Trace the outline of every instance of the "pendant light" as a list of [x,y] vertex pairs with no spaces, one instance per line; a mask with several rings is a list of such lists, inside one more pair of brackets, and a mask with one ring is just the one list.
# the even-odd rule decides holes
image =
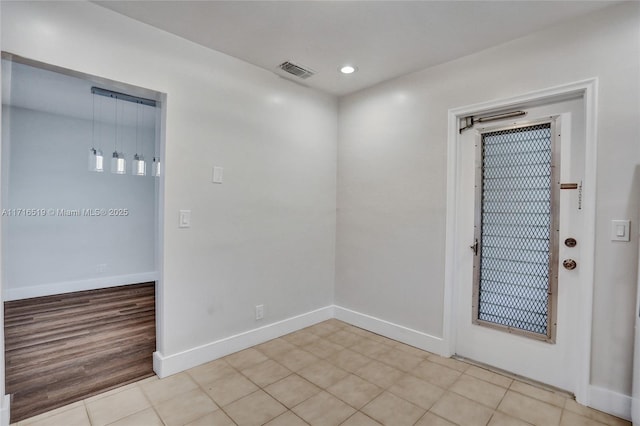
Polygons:
[[133,159],[132,164],[132,174],[138,176],[146,176],[146,163],[142,154],[139,154],[140,150],[139,149],[139,134],[140,130],[139,121],[139,115],[140,103],[136,101],[136,152]]
[[96,146],[95,139],[95,125],[96,95],[92,90],[92,100],[93,104],[92,119],[92,146],[89,151],[88,164],[88,170],[92,172],[104,172],[104,159],[103,154],[101,150],[94,147]]
[[116,174],[126,174],[126,161],[123,153],[117,151],[118,137],[119,126],[118,125],[118,99],[119,98],[115,97],[115,146],[111,161],[111,173]]
[[94,148],[90,148],[89,157],[89,171],[96,172],[104,172],[104,157],[102,151],[99,149]]
[[140,134],[139,117],[140,103],[136,101],[136,151],[132,165],[132,174],[138,176],[146,176],[146,163],[143,155],[138,153],[140,152],[139,145],[139,132]]
[[111,172],[115,174],[126,174],[126,161],[122,152],[114,151],[112,156],[111,165]]
[[[91,90],[93,94],[109,98],[114,101],[115,114],[114,119],[115,128],[114,143],[114,149],[111,159],[111,173],[116,174],[127,174],[127,166],[124,152],[117,149],[123,149],[124,140],[126,135],[122,133],[126,127],[123,120],[125,116],[125,104],[122,102],[136,104],[136,118],[135,153],[132,160],[132,166],[131,171],[133,175],[140,176],[145,176],[147,173],[147,164],[143,155],[144,141],[144,106],[148,106],[155,109],[157,105],[156,101],[93,86]],[[90,150],[89,154],[90,164],[89,169],[97,171],[104,168],[104,158],[100,149],[95,148],[95,144]],[[154,156],[152,171],[153,176],[159,176],[160,170],[160,158]],[[99,116],[101,114],[102,106],[102,100],[98,107]],[[100,130],[100,141],[102,141],[102,124]],[[95,121],[95,95],[94,97],[94,123]],[[120,121],[123,121],[123,128],[120,127]],[[143,108],[141,113],[139,108]]]
[[133,174],[137,176],[145,176],[146,174],[146,163],[142,154],[137,154],[137,152],[134,156],[134,159],[132,163],[132,174]]

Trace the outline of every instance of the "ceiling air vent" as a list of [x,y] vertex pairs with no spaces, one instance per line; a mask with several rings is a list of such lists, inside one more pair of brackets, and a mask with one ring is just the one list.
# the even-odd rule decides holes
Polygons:
[[300,66],[290,62],[286,61],[279,65],[279,69],[280,68],[286,72],[302,79],[306,79],[314,75],[316,72],[309,69],[306,69]]

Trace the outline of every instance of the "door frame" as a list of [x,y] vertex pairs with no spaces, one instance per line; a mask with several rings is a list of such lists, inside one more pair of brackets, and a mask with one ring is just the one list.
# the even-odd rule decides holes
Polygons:
[[[458,246],[471,244],[458,229],[458,219],[459,201],[464,194],[459,177],[461,156],[458,148],[459,142],[460,119],[467,116],[494,113],[501,110],[525,107],[532,104],[549,103],[557,100],[582,97],[585,114],[585,156],[583,188],[582,192],[584,221],[584,229],[595,229],[596,194],[597,134],[597,104],[598,78],[592,78],[506,98],[449,109],[448,117],[446,231],[443,336],[449,356],[456,353],[456,307],[458,283],[461,278],[459,272]],[[584,232],[585,236],[581,242],[581,274],[584,278],[579,290],[578,308],[579,312],[578,323],[583,324],[577,331],[578,348],[577,371],[575,395],[577,402],[589,406],[589,393],[591,357],[592,314],[595,254],[595,236],[593,232]]]

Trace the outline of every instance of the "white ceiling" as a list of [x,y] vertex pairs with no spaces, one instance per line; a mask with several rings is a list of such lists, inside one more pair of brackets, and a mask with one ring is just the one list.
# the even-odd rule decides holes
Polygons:
[[[109,0],[94,2],[104,7],[284,76],[290,77],[305,85],[336,95],[348,94],[398,76],[446,62],[545,28],[576,16],[597,10],[615,3],[610,1],[324,1],[132,1]],[[314,70],[318,73],[304,81],[280,71],[276,66],[287,60]],[[358,72],[351,75],[341,75],[337,68],[346,63],[358,66]]]
[[[90,121],[113,123],[115,119],[116,100],[102,96],[92,96],[91,87],[95,86],[106,89],[121,89],[105,84],[95,83],[86,79],[2,59],[1,63],[2,81],[2,104],[22,108],[53,114],[84,119]],[[154,128],[156,120],[156,112],[152,107],[126,102],[120,102],[118,106],[119,111],[120,126]],[[132,93],[128,89],[122,91]]]

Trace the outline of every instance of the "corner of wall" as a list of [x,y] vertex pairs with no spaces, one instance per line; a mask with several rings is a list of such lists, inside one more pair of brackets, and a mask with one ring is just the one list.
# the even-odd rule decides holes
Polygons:
[[331,305],[271,324],[228,337],[171,355],[165,355],[159,352],[153,352],[153,371],[161,378],[169,376],[188,369],[279,337],[334,317],[334,307]]
[[375,317],[338,306],[333,307],[335,318],[355,326],[423,350],[443,356],[449,356],[449,350],[447,342],[442,337],[438,337]]
[[632,400],[631,396],[621,394],[611,390],[592,385],[590,385],[588,389],[588,401],[583,402],[577,401],[597,410],[602,411],[617,417],[628,420],[631,420],[632,408]]

